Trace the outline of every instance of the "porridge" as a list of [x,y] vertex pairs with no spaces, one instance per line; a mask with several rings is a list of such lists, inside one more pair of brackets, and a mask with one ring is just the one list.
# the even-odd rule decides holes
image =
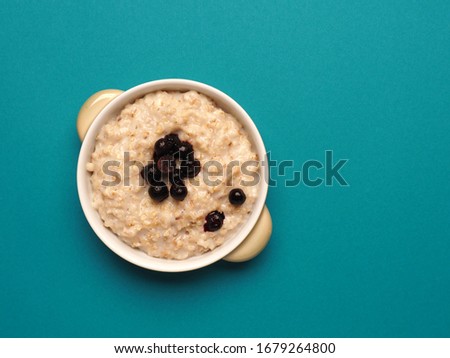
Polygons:
[[[91,172],[92,204],[99,214],[105,226],[131,247],[140,249],[151,256],[168,259],[182,259],[203,254],[221,245],[237,231],[248,219],[257,195],[257,185],[243,186],[243,181],[252,182],[258,165],[258,157],[242,125],[231,115],[225,112],[206,96],[197,92],[158,91],[150,93],[128,105],[114,118],[108,121],[101,129],[96,139],[94,151],[86,169]],[[237,163],[253,161],[245,173]]]

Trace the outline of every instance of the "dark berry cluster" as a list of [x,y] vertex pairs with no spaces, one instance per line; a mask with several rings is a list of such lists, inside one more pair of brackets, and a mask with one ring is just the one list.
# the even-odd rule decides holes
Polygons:
[[[150,185],[149,192],[150,197],[156,201],[160,202],[164,200],[169,196],[169,192],[173,199],[180,201],[184,200],[188,193],[184,180],[188,178],[192,178],[198,175],[201,169],[201,164],[194,156],[194,151],[192,146],[189,142],[180,140],[177,134],[171,133],[155,142],[153,154],[153,161],[142,169],[141,175],[146,181]],[[171,184],[170,191],[167,186],[167,181]]]
[[[201,169],[201,165],[199,160],[195,159],[193,146],[189,142],[180,140],[177,134],[171,133],[156,141],[153,153],[153,161],[143,168],[140,174],[150,186],[148,191],[151,198],[157,202],[161,202],[170,196],[175,200],[182,201],[186,198],[188,191],[185,185],[184,180],[188,178],[192,178],[198,175]],[[204,232],[213,232],[219,230],[223,225],[225,218],[224,213],[217,210],[214,210],[205,217]],[[245,202],[246,196],[242,189],[237,188],[230,191],[228,197],[230,203],[234,206],[240,206]],[[168,188],[168,183],[170,183],[170,191]]]

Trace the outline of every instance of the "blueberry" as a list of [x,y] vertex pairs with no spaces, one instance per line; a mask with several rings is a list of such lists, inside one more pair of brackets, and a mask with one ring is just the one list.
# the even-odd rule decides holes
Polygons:
[[185,141],[180,143],[177,154],[178,154],[178,158],[182,160],[192,159],[193,160],[194,155],[194,151],[192,146],[189,142]]
[[161,138],[157,141],[156,142],[154,146],[154,160],[158,162],[159,158],[165,155],[172,155],[178,152],[178,149],[181,142],[177,134],[172,133],[165,136],[165,137]]
[[158,169],[156,163],[152,162],[151,162],[141,170],[140,174],[146,181],[146,182],[150,184],[159,182],[161,179],[161,173]]
[[165,183],[161,182],[160,182],[155,185],[156,184],[152,184],[149,189],[149,194],[152,199],[158,202],[162,202],[164,200],[169,196],[169,192],[167,187]]
[[225,216],[223,212],[220,212],[216,210],[211,212],[205,218],[206,222],[204,225],[204,231],[207,232],[213,232],[218,230],[222,227]]
[[164,138],[162,138],[157,141],[156,142],[154,146],[154,160],[156,161],[161,157],[164,155],[168,154],[170,150],[171,144],[167,142],[168,141]]
[[181,176],[181,170],[178,168],[177,168],[170,174],[169,175],[169,180],[171,184],[174,184],[182,186],[184,184],[183,180]]
[[170,190],[170,194],[174,199],[179,201],[183,201],[187,195],[188,192],[186,187],[187,186],[174,184],[174,185],[171,186]]
[[165,139],[167,144],[168,144],[168,150],[169,150],[168,154],[173,154],[177,152],[181,143],[181,142],[177,134],[173,133],[167,135],[163,138]]
[[194,159],[192,160],[185,160],[181,161],[180,169],[181,177],[182,178],[192,178],[198,175],[201,169],[201,164],[199,160]]
[[164,156],[160,157],[157,163],[157,169],[163,174],[168,174],[174,171],[175,170],[176,162],[173,156],[171,155],[162,155]]
[[246,200],[246,196],[242,189],[238,189],[240,188],[236,189],[232,189],[229,194],[229,202],[233,205],[238,206],[243,204]]

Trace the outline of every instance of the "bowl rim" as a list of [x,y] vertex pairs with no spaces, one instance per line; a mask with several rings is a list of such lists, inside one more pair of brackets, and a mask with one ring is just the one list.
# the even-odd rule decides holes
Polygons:
[[[86,219],[98,237],[106,246],[123,259],[138,266],[155,271],[168,272],[180,272],[193,270],[210,265],[226,256],[241,244],[256,224],[265,204],[268,188],[269,167],[263,163],[267,163],[266,149],[258,129],[249,115],[234,99],[216,88],[201,82],[184,79],[172,78],[146,82],[128,89],[116,97],[100,111],[89,128],[81,145],[77,166],[77,186],[79,199]],[[91,205],[90,177],[86,169],[86,163],[95,147],[95,140],[98,132],[107,121],[115,116],[115,112],[122,110],[128,104],[148,93],[155,92],[159,90],[176,90],[185,91],[194,90],[213,99],[216,104],[227,112],[231,112],[234,116],[244,127],[247,132],[258,155],[260,163],[260,173],[259,194],[254,204],[252,213],[245,224],[232,237],[227,239],[222,245],[207,253],[182,260],[161,259],[150,256],[140,250],[132,248],[123,242],[120,238],[104,225],[97,211]]]

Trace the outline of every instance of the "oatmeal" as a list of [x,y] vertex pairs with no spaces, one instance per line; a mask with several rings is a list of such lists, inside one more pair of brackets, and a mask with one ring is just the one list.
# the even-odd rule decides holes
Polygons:
[[[254,180],[251,175],[245,175],[237,163],[254,161],[247,171],[255,173],[258,157],[242,125],[231,115],[225,112],[206,96],[195,91],[183,92],[171,92],[159,91],[148,94],[125,107],[116,118],[109,120],[101,129],[96,139],[95,148],[86,169],[91,172],[92,204],[108,228],[131,247],[140,249],[151,256],[169,259],[182,259],[203,254],[221,245],[237,231],[248,219],[257,195],[257,185],[245,186],[241,182]],[[174,155],[166,147],[174,141],[178,151]],[[154,170],[158,178],[149,178]]]

